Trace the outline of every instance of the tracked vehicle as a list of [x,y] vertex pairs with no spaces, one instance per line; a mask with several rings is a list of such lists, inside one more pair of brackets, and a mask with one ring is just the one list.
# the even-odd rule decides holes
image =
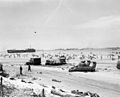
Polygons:
[[55,59],[50,59],[46,60],[45,66],[46,65],[52,65],[53,66],[66,64],[66,57],[64,56],[60,56],[59,58]]
[[91,62],[87,64],[84,62],[79,63],[77,66],[75,66],[70,68],[69,71],[70,72],[78,71],[83,72],[94,72],[96,67],[97,62],[96,64],[96,62]]

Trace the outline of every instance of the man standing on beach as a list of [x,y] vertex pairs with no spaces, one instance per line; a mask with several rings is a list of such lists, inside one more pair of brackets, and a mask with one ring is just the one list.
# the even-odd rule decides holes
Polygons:
[[22,75],[22,66],[20,66],[20,75]]
[[28,67],[28,71],[31,71],[31,67],[29,63]]
[[0,71],[4,72],[3,71],[3,66],[4,65],[0,64]]

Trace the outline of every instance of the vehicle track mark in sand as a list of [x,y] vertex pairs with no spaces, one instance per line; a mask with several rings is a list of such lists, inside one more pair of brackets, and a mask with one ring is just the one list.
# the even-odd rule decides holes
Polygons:
[[42,70],[42,72],[45,72],[47,78],[49,75],[49,79],[51,77],[55,77],[62,81],[63,82],[69,82],[77,85],[77,84],[87,88],[89,89],[92,88],[92,90],[98,91],[101,90],[108,93],[119,95],[119,96],[115,96],[118,97],[120,96],[120,91],[119,92],[120,88],[120,87],[117,87],[116,89],[116,85],[111,84],[111,85],[107,83],[103,82],[100,82],[95,80],[82,77],[78,76],[80,77],[72,76],[74,75],[69,75],[66,73],[61,72],[59,71],[45,70],[46,71]]

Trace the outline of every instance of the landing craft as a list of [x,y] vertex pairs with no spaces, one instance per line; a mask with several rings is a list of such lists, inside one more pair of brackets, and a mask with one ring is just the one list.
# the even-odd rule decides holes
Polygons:
[[17,50],[15,49],[11,50],[7,50],[8,53],[25,53],[36,52],[36,50],[32,48],[27,48],[29,49],[21,50]]

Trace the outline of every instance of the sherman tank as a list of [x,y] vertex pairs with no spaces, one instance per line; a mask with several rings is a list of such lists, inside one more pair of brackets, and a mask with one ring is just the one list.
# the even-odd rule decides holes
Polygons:
[[64,56],[60,56],[59,58],[55,59],[50,59],[46,60],[45,66],[46,65],[61,65],[66,64],[66,57]]
[[70,72],[78,71],[83,72],[94,72],[96,67],[97,62],[96,64],[96,62],[87,61],[87,62],[86,64],[84,60],[83,62],[80,63],[76,66],[70,68],[69,71]]

